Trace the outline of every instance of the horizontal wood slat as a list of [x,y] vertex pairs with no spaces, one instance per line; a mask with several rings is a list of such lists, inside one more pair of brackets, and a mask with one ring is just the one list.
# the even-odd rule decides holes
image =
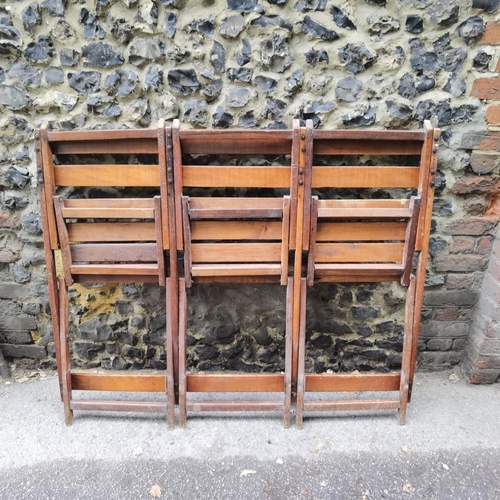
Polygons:
[[397,142],[401,141],[406,142],[419,142],[421,148],[426,137],[426,132],[423,130],[373,130],[369,129],[331,130],[318,129],[314,131],[314,139],[319,141],[334,140],[349,140],[358,141],[362,140],[371,141],[386,141],[398,147]]
[[71,255],[74,262],[78,261],[83,262],[158,262],[158,251],[156,243],[117,243],[107,244],[103,243],[99,244],[90,243],[88,244],[77,244],[71,246]]
[[83,130],[61,131],[49,131],[47,134],[49,142],[57,143],[66,141],[73,142],[83,142],[88,141],[92,143],[107,143],[114,140],[123,142],[125,144],[132,139],[139,139],[143,141],[149,139],[153,139],[157,142],[157,129],[153,128],[149,129],[129,129]]
[[114,265],[106,264],[75,264],[70,266],[71,274],[78,274],[103,275],[157,275],[159,271],[157,264],[118,264]]
[[83,198],[85,199],[77,198],[68,198],[63,200],[65,208],[142,208],[154,208],[154,198]]
[[315,131],[313,145],[314,154],[321,155],[399,155],[403,156],[420,155],[422,151],[422,142],[418,140],[405,140],[395,141],[384,137],[369,139],[361,135],[346,137],[340,137],[328,139],[323,139],[316,133],[324,131]]
[[100,274],[96,275],[88,274],[76,274],[73,270],[72,277],[75,282],[84,284],[86,283],[90,284],[103,283],[118,283],[122,284],[127,283],[159,283],[159,279],[158,275],[136,275],[130,274],[124,275]]
[[419,175],[420,171],[419,167],[390,167],[384,166],[378,167],[372,166],[368,167],[346,166],[320,167],[313,167],[312,174],[312,188],[323,188],[327,187],[336,188],[417,188],[419,181]]
[[315,248],[315,253],[314,257],[316,262],[324,263],[327,262],[349,263],[358,262],[370,263],[389,262],[402,262],[404,243],[318,243]]
[[121,219],[119,218],[128,219],[150,219],[154,218],[154,210],[151,208],[83,208],[62,208],[62,214],[64,218],[79,219],[85,218],[88,219]]
[[70,409],[75,410],[111,411],[137,412],[144,413],[166,413],[167,409],[167,402],[154,402],[132,401],[118,401],[96,400],[70,400]]
[[199,221],[195,220],[191,222],[191,235],[192,241],[205,240],[280,240],[282,235],[282,223],[278,221],[248,221],[244,220],[234,221]]
[[226,374],[187,374],[187,392],[284,392],[284,375],[280,374],[240,374],[236,373]]
[[230,264],[196,264],[192,266],[192,277],[212,277],[216,276],[227,277],[236,276],[240,277],[247,276],[271,276],[281,274],[281,264]]
[[317,242],[328,241],[385,241],[389,240],[396,241],[405,239],[406,227],[406,222],[318,222],[316,238]]
[[71,223],[67,225],[69,240],[75,242],[93,242],[106,241],[110,242],[121,241],[125,242],[130,241],[156,241],[156,235],[154,222],[118,222],[86,223],[83,222],[79,223]]
[[257,219],[272,218],[278,218],[282,217],[283,211],[283,198],[189,198],[189,215],[191,219],[206,219],[253,218]]
[[306,391],[317,392],[347,392],[370,391],[398,391],[400,383],[400,373],[380,374],[306,374],[305,385]]
[[166,392],[166,374],[160,374],[112,375],[104,374],[71,373],[72,390],[103,391],[141,392]]
[[281,188],[290,188],[291,167],[287,166],[200,166],[186,165],[182,167],[183,187],[238,187]]
[[382,399],[378,400],[349,400],[327,401],[309,401],[304,403],[304,410],[309,411],[347,411],[370,410],[397,409],[399,408],[400,404],[399,400],[387,399]]
[[201,401],[199,402],[190,402],[186,403],[186,409],[189,411],[207,411],[211,412],[218,411],[226,411],[230,412],[245,411],[284,411],[284,402],[262,401],[233,401],[229,402],[217,401]]
[[64,166],[54,166],[55,182],[56,186],[69,186],[82,187],[91,186],[156,187],[160,187],[160,171],[158,165],[64,165]]
[[199,263],[244,262],[276,262],[281,260],[281,243],[193,243],[191,247],[193,263]]

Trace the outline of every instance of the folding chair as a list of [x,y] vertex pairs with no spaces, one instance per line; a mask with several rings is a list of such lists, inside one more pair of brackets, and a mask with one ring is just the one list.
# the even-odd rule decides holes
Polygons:
[[[45,250],[54,329],[54,335],[66,424],[72,424],[73,410],[136,411],[143,412],[166,412],[169,428],[174,425],[174,374],[172,340],[177,327],[167,319],[166,357],[167,362],[166,372],[133,374],[75,372],[71,367],[69,336],[69,318],[68,289],[74,283],[157,283],[161,286],[167,285],[167,310],[172,308],[168,301],[172,294],[169,289],[170,279],[166,280],[165,251],[169,249],[170,228],[168,222],[165,128],[161,122],[158,129],[144,130],[123,130],[50,132],[45,124],[38,133],[40,189]],[[91,391],[158,392],[166,393],[166,401],[146,401],[74,399],[73,392],[77,390]],[[94,198],[81,197],[77,198],[63,197],[57,188],[103,188],[119,186],[130,192],[126,197]],[[109,161],[109,155],[125,155],[136,163],[113,164]],[[64,275],[56,279],[55,254],[60,251]],[[134,196],[134,192],[141,188],[151,191],[160,191],[161,196],[146,195]]]
[[[310,183],[309,190],[322,189],[322,199],[310,195],[310,240],[307,267],[307,278],[301,281],[301,300],[297,410],[297,427],[302,427],[304,412],[344,410],[399,409],[399,423],[404,424],[410,386],[413,376],[426,266],[434,186],[435,182],[438,133],[426,122],[422,131],[378,131],[364,130],[332,131],[315,131],[313,149],[307,160],[306,175]],[[406,289],[405,321],[401,371],[396,373],[305,373],[306,341],[306,282],[311,287],[317,282],[343,283],[383,282],[399,281]],[[378,166],[365,161],[363,165],[342,166],[338,165],[322,166],[313,161],[313,154],[327,157],[336,156],[347,157],[352,164],[355,157],[387,155],[418,158],[414,166]],[[366,392],[397,391],[399,396],[380,399],[341,399],[305,400],[306,393]],[[379,192],[376,199],[359,199],[359,195],[348,196],[349,189],[404,189],[417,194],[405,199],[390,198],[386,191]],[[414,254],[419,251],[416,276],[412,275]]]
[[[290,424],[292,349],[293,279],[288,270],[291,235],[290,227],[295,225],[296,215],[295,211],[296,189],[290,187],[297,183],[298,152],[296,146],[292,152],[292,139],[300,133],[297,123],[293,131],[191,130],[179,130],[179,122],[174,122],[173,129],[178,250],[184,250],[184,275],[179,281],[179,419],[181,427],[185,427],[187,411],[283,411],[285,427]],[[278,283],[286,287],[285,366],[284,373],[243,373],[239,372],[189,373],[186,367],[187,301],[186,289],[194,283],[257,283]],[[242,401],[188,400],[188,394],[193,392],[242,393],[282,393],[282,399],[270,401],[264,398]],[[237,165],[238,155],[291,155],[291,165]],[[229,157],[225,165],[203,164],[194,165],[187,155],[224,155]],[[209,192],[215,188],[226,188],[218,197],[211,197]],[[264,191],[282,189],[283,195],[269,194]],[[252,188],[252,197],[245,197],[245,188]],[[240,196],[227,193],[240,190]],[[200,196],[204,190],[208,190],[208,196]],[[196,196],[188,196],[195,190]]]

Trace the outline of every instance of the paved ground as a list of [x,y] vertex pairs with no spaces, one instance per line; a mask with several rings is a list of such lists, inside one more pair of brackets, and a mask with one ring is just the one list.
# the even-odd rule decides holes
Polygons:
[[0,385],[0,499],[136,499],[140,498],[191,499],[355,499],[362,500],[385,499],[500,499],[500,384],[489,386],[468,386],[458,372],[442,372],[434,374],[418,374],[413,400],[408,411],[406,426],[398,426],[395,411],[366,414],[357,413],[306,419],[303,430],[283,429],[280,417],[189,417],[187,430],[167,431],[163,417],[76,412],[72,427],[64,426],[56,378]]

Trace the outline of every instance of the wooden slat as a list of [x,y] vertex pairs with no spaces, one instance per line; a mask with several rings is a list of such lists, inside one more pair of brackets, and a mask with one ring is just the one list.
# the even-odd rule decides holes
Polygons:
[[360,262],[402,262],[404,245],[403,243],[318,243],[315,248],[315,262],[341,262],[345,263]]
[[347,411],[368,410],[372,410],[395,409],[399,408],[399,400],[387,399],[382,399],[378,400],[350,400],[328,401],[315,401],[317,402],[309,401],[304,403],[304,409],[307,411]]
[[[415,141],[409,140],[395,141],[386,139],[378,140],[374,137],[372,141],[362,136],[355,138],[353,136],[339,140],[332,139],[330,140],[322,140],[318,133],[319,132],[323,133],[325,131],[315,131],[314,136],[314,154],[321,155],[400,155],[404,156],[411,155],[419,155],[421,151],[422,142],[417,140]],[[358,131],[348,131],[352,133]]]
[[190,392],[284,392],[284,375],[280,374],[253,374],[228,373],[224,374],[187,374],[187,391]]
[[208,277],[223,276],[227,277],[234,276],[242,277],[247,276],[260,276],[281,275],[281,264],[229,264],[198,264],[192,266],[192,276],[199,277]]
[[407,222],[318,222],[316,241],[385,241],[389,240],[396,241],[405,239],[405,235]]
[[154,200],[141,198],[139,199],[132,198],[106,199],[65,199],[62,213],[65,218],[139,218],[154,218]]
[[121,264],[111,265],[101,264],[103,265],[95,264],[77,264],[71,266],[71,272],[75,274],[106,275],[158,275],[158,264]]
[[400,373],[391,373],[389,374],[307,374],[305,380],[306,391],[317,392],[339,392],[378,391],[398,391],[400,382]]
[[278,221],[253,221],[240,220],[236,221],[192,221],[191,226],[192,241],[207,240],[280,240],[282,231],[282,224]]
[[403,271],[403,264],[379,264],[381,263],[371,264],[356,263],[354,264],[327,264],[317,263],[315,266],[315,273],[338,275],[344,274],[348,275],[372,274],[381,276],[385,274],[390,275],[404,272]]
[[352,209],[356,208],[361,209],[368,209],[373,210],[385,208],[400,209],[410,207],[410,199],[320,199],[318,202],[318,207],[322,209],[330,208],[331,209]]
[[56,185],[61,186],[115,186],[132,187],[136,186],[141,187],[160,187],[159,165],[66,165],[54,167]]
[[212,284],[216,283],[233,284],[239,284],[243,283],[248,284],[260,284],[264,283],[271,284],[281,284],[280,273],[276,273],[265,275],[260,274],[256,275],[243,275],[240,273],[236,274],[234,270],[229,270],[235,273],[233,276],[229,274],[228,275],[198,276],[196,278],[196,283],[201,284]]
[[283,198],[190,198],[190,209],[189,214],[191,219],[196,219],[253,218],[257,219],[268,218],[281,218],[283,211]]
[[397,273],[377,274],[373,273],[359,274],[361,273],[347,275],[343,273],[336,274],[335,272],[330,273],[324,272],[326,273],[317,274],[314,281],[320,283],[373,283],[392,282],[399,282],[401,277],[401,272]]
[[87,198],[83,199],[75,198],[68,198],[63,200],[65,208],[149,208],[154,209],[154,198]]
[[91,244],[77,244],[71,246],[71,253],[73,262],[79,261],[82,262],[158,262],[158,253],[156,243],[103,244],[105,243],[97,244],[89,243]]
[[360,208],[347,208],[343,209],[339,208],[318,208],[318,216],[324,218],[339,218],[346,219],[350,218],[359,219],[396,219],[411,218],[411,210],[408,208],[380,208],[376,209]]
[[72,373],[71,378],[73,390],[102,391],[142,392],[165,392],[166,388],[166,374],[153,374],[149,373],[133,375],[109,374]]
[[275,130],[271,131],[261,130],[224,130],[223,132],[214,130],[180,130],[180,136],[183,154],[225,154],[229,155],[240,154],[256,154],[260,155],[269,154],[291,154],[292,140],[292,132],[287,130]]
[[63,131],[54,131],[47,134],[50,141],[55,143],[68,141],[73,142],[83,142],[88,141],[94,143],[107,143],[114,140],[120,140],[125,144],[132,139],[138,139],[142,140],[151,139],[156,139],[157,129],[107,129],[103,130],[85,130]]
[[266,401],[225,401],[227,402],[219,401],[201,401],[199,402],[190,402],[186,404],[186,409],[190,411],[207,411],[211,412],[222,411],[234,412],[241,411],[284,411],[284,402]]
[[121,241],[125,242],[130,241],[155,241],[156,238],[154,222],[114,222],[92,223],[82,223],[72,223],[67,225],[69,238],[72,242],[93,242],[106,241],[108,242]]
[[419,181],[419,167],[394,167],[382,166],[378,167],[372,166],[368,167],[348,166],[336,166],[318,167],[314,166],[312,176],[312,188],[319,188],[331,187],[338,188],[417,188]]
[[70,406],[72,410],[110,411],[138,412],[143,413],[166,413],[167,409],[167,402],[161,402],[129,401],[88,400],[72,400]]
[[425,138],[425,130],[384,130],[362,129],[336,130],[329,130],[319,129],[314,131],[314,139],[319,141],[330,140],[349,140],[358,141],[362,140],[379,142],[384,140],[393,143],[396,141],[412,141],[423,142]]
[[281,261],[281,243],[195,243],[191,245],[192,259],[192,263],[210,263],[233,262],[274,262]]
[[93,275],[83,274],[79,275],[74,272],[72,276],[75,282],[85,284],[108,283],[118,283],[122,284],[127,283],[159,283],[159,278],[157,274],[149,276],[150,275],[132,275],[134,274],[120,275],[103,274]]

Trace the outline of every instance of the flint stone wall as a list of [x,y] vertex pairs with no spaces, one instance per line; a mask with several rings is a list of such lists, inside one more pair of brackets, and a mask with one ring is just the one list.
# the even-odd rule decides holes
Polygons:
[[[499,212],[496,143],[477,149],[492,137],[487,132],[485,101],[497,98],[479,82],[497,72],[498,53],[487,37],[500,2],[481,0],[376,0],[352,2],[333,0],[212,0],[189,2],[181,0],[52,0],[34,1],[22,0],[0,5],[0,349],[7,360],[43,368],[54,368],[54,349],[44,265],[33,136],[34,129],[47,119],[53,128],[63,130],[154,126],[159,118],[180,119],[184,127],[288,128],[294,118],[311,119],[318,128],[418,128],[426,118],[443,129],[420,349],[419,364],[424,369],[442,369],[460,361],[468,336],[471,316],[488,263]],[[318,285],[308,293],[308,370],[385,370],[400,364],[403,292],[395,286]],[[283,368],[284,289],[270,286],[198,287],[191,290],[188,345],[191,366],[204,370],[235,369],[257,371]],[[75,286],[71,292],[73,350],[77,365],[118,369],[139,368],[164,368],[164,294],[157,286],[109,285],[98,287]],[[489,107],[489,122],[498,122],[497,110]]]

